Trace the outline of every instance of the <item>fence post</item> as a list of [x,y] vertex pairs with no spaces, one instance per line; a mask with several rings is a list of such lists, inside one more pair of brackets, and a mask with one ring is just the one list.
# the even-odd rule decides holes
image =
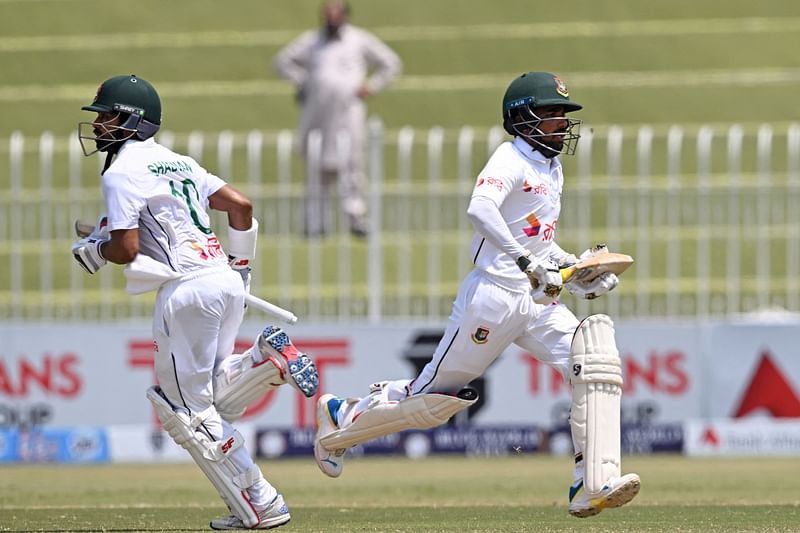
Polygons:
[[704,318],[709,315],[710,303],[710,204],[709,196],[711,165],[711,151],[714,132],[710,126],[702,126],[698,132],[697,145],[697,198],[696,209],[697,229],[696,258],[696,304],[697,314]]
[[788,228],[787,243],[786,272],[786,287],[787,309],[795,312],[799,310],[800,274],[800,242],[800,218],[797,207],[800,203],[800,124],[794,123],[789,126],[787,133],[787,173],[786,218]]
[[11,252],[9,257],[10,261],[11,317],[17,319],[22,318],[24,301],[23,296],[24,285],[22,244],[24,239],[23,233],[22,186],[24,171],[24,161],[25,139],[21,132],[16,131],[11,134],[9,142],[10,160],[10,193],[9,198],[11,202],[9,226],[10,230]]
[[[666,204],[678,219],[674,221],[675,228],[679,228],[682,217],[682,206],[679,200],[682,152],[683,130],[680,126],[674,125],[669,128],[667,139],[667,197]],[[666,270],[665,274],[666,290],[666,315],[671,316],[677,316],[680,312],[680,299],[681,293],[679,288],[681,272],[680,253],[680,241],[678,231],[668,231],[667,235],[666,252]],[[666,213],[668,219],[670,213]]]
[[43,244],[40,248],[39,267],[39,294],[41,298],[40,317],[49,319],[53,318],[53,310],[52,297],[54,274],[53,267],[53,248],[52,244],[53,238],[53,192],[52,185],[53,173],[54,139],[53,134],[49,131],[44,131],[40,137],[39,148],[40,199],[39,208],[39,237]]
[[383,284],[383,258],[381,213],[384,155],[384,131],[382,122],[376,118],[368,120],[370,184],[369,219],[369,231],[367,240],[368,250],[368,321],[373,324],[379,323],[382,317],[382,303],[384,291]]
[[202,132],[198,131],[191,131],[188,137],[187,144],[187,151],[189,156],[202,165],[204,144],[204,137]]
[[[621,205],[619,197],[620,191],[619,185],[622,161],[623,129],[618,126],[613,126],[609,129],[607,150],[608,158],[608,199],[607,222],[607,232],[610,249],[620,249],[620,219]],[[619,312],[619,298],[615,297],[609,299],[608,305],[611,316],[617,316]]]
[[475,177],[472,166],[474,135],[474,130],[470,127],[465,126],[460,129],[458,139],[458,186],[456,190],[458,210],[456,214],[458,235],[457,241],[459,246],[458,252],[457,270],[458,280],[463,279],[466,275],[469,262],[467,255],[468,245],[472,235],[465,214],[467,204],[466,200],[470,197],[471,190],[475,182]]
[[305,225],[304,231],[309,238],[307,242],[308,262],[308,300],[309,316],[316,318],[320,316],[322,257],[319,241],[325,226],[325,214],[328,208],[322,196],[322,185],[321,181],[322,133],[318,130],[314,130],[308,133],[306,166],[308,187],[306,192]]
[[232,162],[234,142],[234,135],[230,130],[225,130],[219,133],[217,143],[217,173],[225,180],[230,182],[233,178]]
[[411,183],[413,149],[415,132],[413,128],[406,126],[399,130],[398,135],[397,177],[398,181],[397,222],[397,254],[398,314],[405,317],[411,316],[411,290],[411,227],[412,213],[410,196],[412,192]]
[[645,314],[649,308],[650,296],[649,281],[651,276],[650,267],[650,245],[652,221],[650,214],[649,199],[657,194],[650,184],[652,146],[653,136],[653,129],[649,126],[644,126],[639,129],[637,139],[638,194],[636,224],[637,230],[636,259],[637,264],[636,271],[637,286],[636,303],[636,314]]
[[440,205],[442,162],[442,151],[444,136],[444,131],[441,127],[435,126],[429,130],[427,142],[428,154],[428,197],[427,201],[428,213],[428,258],[427,269],[428,317],[437,318],[439,314],[439,305],[441,273],[441,209]]
[[[351,316],[352,296],[352,288],[351,273],[352,267],[351,252],[352,248],[348,228],[350,222],[347,214],[342,207],[336,210],[335,218],[341,222],[335,226],[339,228],[338,238],[339,244],[336,249],[338,271],[337,290],[338,309],[337,319],[342,322]],[[339,206],[343,206],[343,199],[346,194],[342,174],[353,170],[351,162],[353,149],[350,135],[348,131],[343,130],[338,132],[336,142],[339,175],[337,181],[337,197]],[[371,216],[380,216],[380,212],[376,213],[372,212]],[[348,181],[359,178],[352,175]]]
[[[593,191],[592,186],[592,161],[594,133],[593,128],[583,128],[577,151],[577,186],[573,192],[577,195],[576,226],[575,230],[577,237],[574,253],[578,254],[593,245],[591,232],[592,228],[592,215],[591,196]],[[578,316],[587,316],[589,312],[589,302],[584,299],[577,299],[576,308]]]
[[305,207],[302,197],[297,203],[298,209],[293,209],[294,200],[291,189],[291,159],[293,139],[293,133],[287,130],[283,130],[278,133],[276,141],[278,197],[283,200],[277,203],[278,255],[283,259],[277,262],[278,275],[279,301],[281,305],[287,307],[291,307],[291,289],[293,266],[291,230],[293,230],[291,220],[293,214],[303,220]]
[[[762,228],[768,231],[771,215],[770,189],[771,181],[771,164],[773,132],[771,126],[764,124],[759,127],[757,135],[757,155],[758,179],[759,185],[757,193],[757,217],[759,232]],[[766,238],[757,239],[757,246],[756,277],[756,299],[759,309],[765,309],[769,307],[771,294],[770,287],[771,258],[770,251],[772,240],[767,232]]]
[[740,221],[741,215],[740,197],[741,177],[741,163],[743,139],[743,128],[737,124],[731,126],[728,131],[727,148],[728,184],[728,199],[727,222],[728,232],[726,248],[726,283],[727,313],[732,314],[741,311],[741,286],[740,271],[742,230]]

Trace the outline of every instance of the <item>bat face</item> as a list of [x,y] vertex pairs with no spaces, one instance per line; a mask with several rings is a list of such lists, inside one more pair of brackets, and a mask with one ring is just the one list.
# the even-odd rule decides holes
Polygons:
[[617,275],[622,273],[632,265],[634,261],[632,257],[626,254],[614,253],[608,253],[600,254],[578,263],[572,266],[561,270],[563,282],[574,281],[580,281],[587,282],[596,278],[606,272],[611,272]]

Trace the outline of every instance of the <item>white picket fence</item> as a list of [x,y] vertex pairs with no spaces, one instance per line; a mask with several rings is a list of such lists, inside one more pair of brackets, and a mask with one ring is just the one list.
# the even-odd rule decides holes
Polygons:
[[[648,127],[584,127],[576,156],[565,159],[566,183],[558,240],[563,248],[579,252],[597,241],[634,256],[637,262],[613,295],[591,302],[567,300],[579,315],[598,311],[626,317],[714,317],[777,308],[800,312],[800,124]],[[252,196],[262,230],[252,292],[292,310],[304,319],[345,321],[360,318],[373,322],[420,316],[439,321],[448,314],[458,283],[470,268],[467,246],[472,234],[464,212],[475,177],[489,153],[506,138],[500,127],[387,131],[374,119],[369,128],[368,157],[370,232],[365,241],[350,236],[337,207],[333,233],[313,240],[303,236],[304,172],[293,150],[293,132],[160,133],[158,141],[196,159]],[[74,219],[93,219],[103,210],[98,175],[101,160],[84,159],[74,135],[58,137],[48,131],[34,139],[15,132],[0,151],[9,174],[0,178],[0,320],[77,319],[108,320],[150,317],[152,298],[126,296],[120,270],[108,267],[92,278],[74,265],[69,250]],[[216,218],[217,228],[224,228],[224,219]]]

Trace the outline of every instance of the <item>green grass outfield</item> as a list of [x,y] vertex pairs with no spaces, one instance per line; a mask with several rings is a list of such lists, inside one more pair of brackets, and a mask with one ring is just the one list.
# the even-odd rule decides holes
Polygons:
[[[796,475],[798,459],[689,459],[677,456],[637,456],[624,459],[624,469],[642,475],[642,492],[630,505],[582,521],[567,515],[566,493],[571,470],[569,458],[518,456],[503,458],[439,458],[416,461],[389,458],[349,460],[342,478],[334,480],[323,477],[311,459],[263,463],[259,466],[286,497],[293,519],[278,532],[465,532],[638,531],[691,532],[742,531],[797,531],[800,523],[800,477]],[[207,530],[208,521],[226,510],[196,466],[186,465],[66,466],[5,466],[0,469],[0,531],[174,531]]]

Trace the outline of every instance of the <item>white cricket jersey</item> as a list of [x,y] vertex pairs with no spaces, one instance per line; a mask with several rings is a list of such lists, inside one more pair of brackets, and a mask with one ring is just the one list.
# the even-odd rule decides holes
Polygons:
[[[557,158],[548,159],[535,150],[521,138],[517,137],[512,141],[505,142],[498,147],[478,176],[472,197],[484,197],[493,201],[497,206],[514,239],[525,249],[530,251],[535,261],[545,261],[550,257],[551,245],[555,242],[557,222],[560,213],[563,184],[562,166]],[[516,264],[515,259],[492,244],[481,233],[475,233],[471,245],[471,256],[476,267],[497,278],[502,278],[509,286],[529,289],[529,280]]]
[[227,258],[215,233],[211,230],[208,212],[208,197],[226,184],[223,180],[205,170],[192,158],[175,153],[151,139],[144,141],[129,140],[122,147],[111,165],[102,177],[102,189],[106,204],[109,231],[138,228],[140,252],[168,266],[171,270],[182,274],[205,268],[227,265]]

